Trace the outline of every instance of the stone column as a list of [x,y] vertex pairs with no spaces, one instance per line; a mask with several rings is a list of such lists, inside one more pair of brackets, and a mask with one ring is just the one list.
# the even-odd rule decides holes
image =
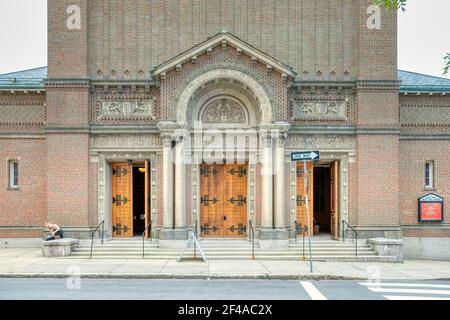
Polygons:
[[273,194],[273,170],[272,137],[270,133],[262,133],[261,142],[261,164],[262,186],[262,190],[261,194],[262,200],[262,225],[263,229],[273,229]]
[[162,174],[163,184],[163,225],[164,229],[173,229],[173,222],[174,218],[173,213],[173,172],[172,149],[172,136],[168,134],[162,135],[163,147],[163,170]]
[[274,163],[275,171],[275,177],[274,200],[275,222],[275,228],[282,230],[286,229],[285,212],[285,146],[287,135],[284,131],[278,135],[275,153],[275,159]]
[[186,194],[185,185],[185,170],[184,147],[184,136],[177,137],[177,143],[175,149],[175,225],[177,229],[182,229],[186,228],[185,209],[185,192]]
[[[261,194],[262,200],[262,228],[260,232],[260,247],[263,249],[286,249],[288,245],[288,232],[286,225],[284,207],[285,179],[284,160],[286,133],[290,125],[283,123],[275,123],[267,130],[263,130],[261,138],[262,186],[262,190]],[[272,144],[275,137],[276,139],[276,144]],[[275,185],[272,183],[275,179]]]
[[173,154],[172,156],[173,148],[173,133],[176,128],[176,124],[171,121],[161,121],[158,125],[161,132],[163,158],[162,169],[162,204],[163,228],[160,232],[160,239],[165,240],[173,239],[174,227],[174,209],[173,205],[174,201],[173,174]]

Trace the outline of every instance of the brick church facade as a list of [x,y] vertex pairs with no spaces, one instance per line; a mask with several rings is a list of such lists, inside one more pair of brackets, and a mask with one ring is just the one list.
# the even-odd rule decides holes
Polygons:
[[[230,0],[164,1],[48,0],[48,67],[8,74],[0,76],[0,235],[4,240],[42,238],[44,221],[51,221],[64,227],[67,236],[84,239],[103,220],[107,238],[129,238],[142,234],[151,223],[152,235],[168,245],[186,241],[189,231],[196,230],[201,238],[247,238],[252,226],[258,238],[269,247],[280,247],[296,234],[296,226],[307,226],[306,207],[311,209],[311,224],[332,239],[341,239],[344,233],[353,234],[346,224],[355,228],[362,239],[381,237],[404,240],[406,257],[449,258],[450,236],[449,206],[450,196],[450,80],[397,70],[397,15],[381,9],[381,29],[369,29],[367,25],[369,0],[281,0],[256,1]],[[418,199],[427,195],[442,200],[443,219],[418,219]],[[290,162],[292,151],[320,150],[321,160],[307,164],[309,183],[306,189],[303,164]],[[80,28],[70,28],[68,23],[79,12]],[[308,188],[309,204],[305,199]]]

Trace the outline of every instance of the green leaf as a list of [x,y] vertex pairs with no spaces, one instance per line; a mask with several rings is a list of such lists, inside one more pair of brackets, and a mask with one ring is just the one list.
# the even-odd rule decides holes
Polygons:
[[406,10],[406,8],[407,0],[374,0],[374,4],[379,6],[384,5],[385,8],[389,10],[396,9],[401,9],[404,13]]
[[445,75],[449,74],[450,68],[450,53],[447,53],[445,57],[444,58],[444,64],[445,62],[443,73]]

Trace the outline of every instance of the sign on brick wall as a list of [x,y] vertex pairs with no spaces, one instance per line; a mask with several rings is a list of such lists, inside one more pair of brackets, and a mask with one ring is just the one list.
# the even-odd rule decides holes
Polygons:
[[443,198],[437,195],[433,194],[429,194],[420,198],[419,199],[419,222],[443,222]]

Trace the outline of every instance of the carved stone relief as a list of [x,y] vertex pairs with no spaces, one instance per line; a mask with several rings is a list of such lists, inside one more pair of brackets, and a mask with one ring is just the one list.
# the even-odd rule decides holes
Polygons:
[[240,105],[234,101],[230,99],[220,99],[212,102],[206,107],[201,120],[205,123],[246,123],[246,116],[244,111]]
[[292,101],[292,117],[291,121],[300,120],[340,120],[345,121],[347,118],[346,114],[347,108],[347,103],[344,101],[328,101],[306,102],[302,102]]
[[288,148],[311,148],[334,149],[354,149],[356,146],[356,142],[355,137],[348,135],[292,135],[288,137],[288,142],[287,144]]
[[150,100],[146,101],[102,101],[102,108],[101,117],[121,117],[125,116],[138,117],[147,117],[152,119],[156,119],[155,112],[155,105],[154,100]]

